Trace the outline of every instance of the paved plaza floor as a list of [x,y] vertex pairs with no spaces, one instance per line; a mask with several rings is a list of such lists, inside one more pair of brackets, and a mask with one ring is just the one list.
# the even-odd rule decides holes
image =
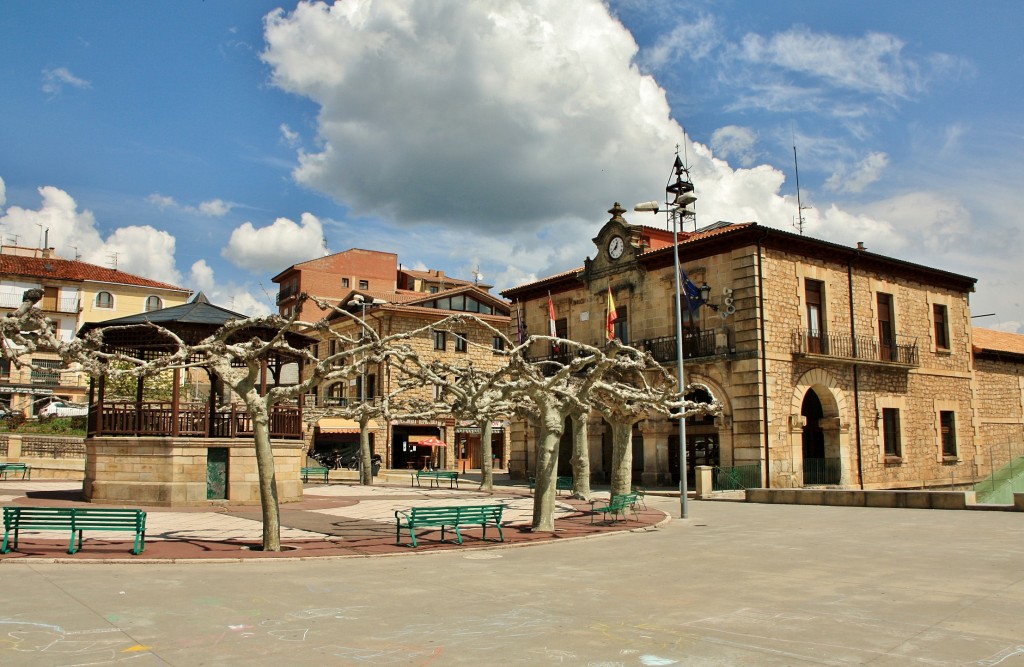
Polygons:
[[[493,493],[478,492],[478,483],[463,481],[458,489],[378,483],[372,486],[336,481],[329,484],[307,483],[302,502],[281,504],[281,540],[288,550],[278,553],[261,553],[262,519],[260,506],[220,506],[214,509],[147,507],[147,527],[144,554],[130,555],[133,534],[124,532],[86,532],[82,551],[68,556],[68,532],[42,531],[23,532],[18,551],[0,556],[0,563],[27,558],[83,561],[93,559],[161,560],[331,557],[403,553],[410,550],[408,532],[403,530],[402,545],[396,544],[396,510],[435,505],[503,504],[502,522],[504,542],[496,545],[497,532],[490,528],[485,542],[479,528],[463,528],[464,545],[452,544],[450,530],[441,543],[439,529],[417,529],[418,551],[506,546],[545,540],[559,540],[648,527],[666,519],[662,512],[647,509],[614,524],[592,516],[590,504],[561,494],[556,504],[554,532],[536,533],[529,531],[534,498],[526,487],[501,486]],[[0,505],[84,506],[80,482],[60,481],[0,480]],[[607,491],[594,494],[607,499]]]
[[[35,557],[0,565],[0,664],[50,667],[80,665],[574,665],[599,666],[822,665],[1023,667],[1024,663],[1024,528],[1020,513],[748,504],[739,502],[691,501],[689,519],[677,519],[677,498],[647,498],[651,506],[673,516],[657,527],[573,540],[549,540],[520,548],[405,550],[402,557],[210,560],[183,562],[53,562]],[[373,502],[391,502],[383,489]]]

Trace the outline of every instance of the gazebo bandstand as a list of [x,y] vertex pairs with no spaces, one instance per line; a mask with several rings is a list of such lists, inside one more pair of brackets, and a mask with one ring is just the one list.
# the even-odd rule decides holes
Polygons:
[[[260,498],[252,421],[243,404],[230,402],[221,382],[209,367],[196,360],[209,378],[208,400],[199,403],[181,401],[181,368],[174,368],[171,401],[143,401],[144,378],[138,380],[134,400],[106,398],[106,377],[90,382],[84,495],[90,502],[171,506],[201,506],[211,504],[259,504]],[[117,352],[148,361],[169,355],[177,344],[152,325],[168,330],[190,346],[200,342],[229,321],[247,317],[213,305],[200,293],[188,304],[82,326],[80,337],[95,329],[103,329],[102,352]],[[302,496],[301,472],[307,444],[303,428],[301,399],[293,405],[275,405],[270,416],[270,430],[279,502],[299,501]],[[297,360],[276,353],[262,360],[261,391],[281,383],[284,368]],[[251,327],[235,335],[241,341],[258,336],[265,340],[277,333],[277,329]],[[288,340],[296,349],[311,344],[315,339],[289,332]]]

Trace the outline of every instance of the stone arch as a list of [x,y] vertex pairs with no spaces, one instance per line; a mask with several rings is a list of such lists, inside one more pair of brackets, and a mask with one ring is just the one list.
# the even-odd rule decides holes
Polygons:
[[[847,394],[839,384],[836,377],[826,369],[816,368],[806,372],[798,379],[792,395],[789,421],[790,425],[792,463],[796,485],[844,485],[848,483],[850,472],[848,437],[849,431],[848,422],[849,401]],[[807,458],[809,451],[813,452],[813,458]],[[816,447],[810,440],[818,440]]]
[[815,389],[821,401],[825,418],[838,418],[845,421],[844,416],[848,414],[848,400],[846,394],[834,376],[824,368],[815,368],[806,372],[798,379],[792,395],[791,415],[799,415],[805,397],[809,389]]

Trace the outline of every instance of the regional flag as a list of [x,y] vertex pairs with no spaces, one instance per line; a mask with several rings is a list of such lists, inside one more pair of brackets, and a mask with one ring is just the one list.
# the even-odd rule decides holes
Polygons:
[[607,306],[606,329],[606,337],[609,341],[615,339],[614,323],[617,318],[617,309],[613,297],[611,289],[609,284],[607,294]]
[[[550,336],[557,339],[556,318],[556,311],[549,291],[548,296],[548,303],[549,325]],[[556,352],[558,351],[558,347],[557,343],[553,343],[553,347]]]

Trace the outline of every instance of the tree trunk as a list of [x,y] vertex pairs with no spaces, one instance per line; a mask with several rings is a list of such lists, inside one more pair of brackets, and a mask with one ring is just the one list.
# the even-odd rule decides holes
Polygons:
[[269,432],[269,408],[260,397],[258,400],[246,399],[253,424],[255,448],[263,523],[263,551],[280,551],[280,520],[274,458]]
[[493,492],[493,470],[492,447],[492,424],[490,418],[479,421],[481,428],[481,484],[479,490],[487,492]]
[[562,430],[543,421],[540,423],[537,444],[537,466],[534,493],[534,503],[532,525],[532,531],[554,531],[554,512],[556,496],[556,489],[555,485],[557,474],[558,448]]
[[632,488],[632,423],[612,422],[612,444],[611,495],[629,494]]
[[372,456],[368,426],[369,416],[362,416],[359,418],[360,432],[360,448],[359,459],[361,463],[360,468],[360,485],[373,485]]
[[590,500],[592,493],[590,482],[591,475],[589,461],[588,422],[589,418],[588,413],[575,413],[571,415],[573,431],[573,455],[572,459],[573,475],[573,496],[585,500]]

